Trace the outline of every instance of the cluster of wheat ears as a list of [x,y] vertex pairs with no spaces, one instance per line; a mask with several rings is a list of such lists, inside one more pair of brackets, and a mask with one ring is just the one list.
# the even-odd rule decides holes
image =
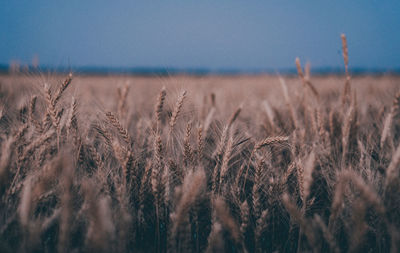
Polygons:
[[295,59],[302,86],[297,98],[280,77],[281,87],[275,93],[285,102],[277,108],[267,101],[256,101],[263,110],[262,118],[254,116],[240,116],[245,107],[241,105],[226,118],[216,116],[218,102],[214,93],[207,96],[207,102],[199,113],[193,112],[184,119],[182,113],[187,102],[187,91],[181,92],[171,110],[166,110],[167,89],[162,87],[152,109],[139,113],[132,113],[127,105],[130,91],[128,86],[118,88],[118,98],[112,111],[104,110],[93,119],[80,111],[79,100],[66,92],[73,83],[71,74],[59,85],[43,85],[39,94],[31,94],[21,102],[11,86],[0,85],[0,99],[2,106],[0,113],[0,252],[149,252],[302,252],[306,251],[331,252],[398,252],[400,237],[400,179],[399,175],[400,153],[400,95],[392,94],[393,104],[381,107],[367,101],[358,102],[348,70],[348,57],[346,39],[342,34],[343,54],[346,72],[344,85],[338,84],[334,92],[323,92],[311,82],[309,67],[302,69],[300,61]]

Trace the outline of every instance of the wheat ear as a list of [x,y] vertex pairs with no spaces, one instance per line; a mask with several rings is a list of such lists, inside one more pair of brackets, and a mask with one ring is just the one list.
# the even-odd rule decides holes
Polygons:
[[345,71],[346,79],[342,97],[342,102],[343,104],[349,99],[351,90],[350,75],[349,76],[348,63],[349,59],[348,52],[347,40],[345,34],[341,34],[342,46],[342,51],[345,68]]

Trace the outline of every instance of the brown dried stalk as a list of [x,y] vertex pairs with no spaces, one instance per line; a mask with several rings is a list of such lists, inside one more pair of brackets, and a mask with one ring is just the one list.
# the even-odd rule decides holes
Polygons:
[[69,73],[69,74],[65,81],[61,84],[56,92],[53,97],[52,103],[53,107],[55,107],[62,96],[63,92],[67,89],[70,84],[72,80],[72,73]]
[[388,136],[390,136],[390,133],[393,119],[398,111],[399,110],[400,98],[400,92],[398,93],[397,93],[394,99],[389,113],[386,117],[383,128],[381,136],[380,145],[382,149]]
[[164,103],[166,95],[166,90],[165,86],[163,86],[159,95],[157,101],[155,108],[155,113],[157,125],[159,125],[161,121],[161,114],[163,110]]
[[279,79],[282,89],[285,101],[290,113],[290,115],[292,119],[294,126],[295,129],[298,129],[299,126],[297,116],[293,106],[291,102],[286,84],[283,78],[279,77]]
[[126,114],[126,104],[127,96],[129,92],[130,87],[127,83],[122,89],[119,86],[118,89],[118,106],[117,108],[118,116],[120,119],[124,119]]
[[174,108],[170,121],[169,126],[170,124],[170,132],[172,132],[174,128],[175,124],[176,126],[177,119],[181,111],[185,97],[186,97],[186,91],[183,91],[179,97]]
[[351,89],[350,77],[348,69],[348,62],[349,58],[348,53],[347,40],[345,34],[341,34],[342,46],[343,56],[345,67],[345,71],[346,79],[344,88],[342,96],[342,102],[343,104],[347,102],[348,101],[350,97]]
[[226,206],[225,202],[222,198],[218,196],[214,199],[213,203],[213,207],[215,208],[217,218],[221,223],[224,228],[228,231],[234,241],[239,245],[241,244],[240,230],[239,230],[238,226],[233,218],[230,213],[227,207]]
[[184,216],[189,216],[189,210],[194,204],[196,200],[199,196],[205,189],[206,177],[205,173],[203,169],[199,169],[194,172],[191,171],[185,178],[182,187],[182,195],[176,207],[175,211],[171,215],[171,219],[173,223],[171,232],[174,238],[180,226],[185,218]]
[[190,144],[191,131],[192,127],[192,123],[190,122],[189,121],[186,128],[186,132],[184,138],[184,161],[186,165],[193,164],[194,164],[193,151]]
[[106,116],[108,119],[109,123],[115,127],[122,138],[129,146],[129,149],[132,143],[130,135],[129,135],[127,130],[123,127],[119,121],[111,112],[107,112],[106,115]]
[[287,143],[289,139],[289,137],[287,136],[276,136],[272,137],[268,137],[263,140],[259,142],[255,145],[254,150],[258,150],[264,147],[272,145],[277,144]]
[[319,99],[319,94],[315,87],[314,86],[309,79],[309,72],[308,75],[304,76],[301,65],[299,57],[298,59],[297,57],[295,61],[296,65],[298,74],[302,82],[303,86],[304,87],[308,86],[312,92],[314,96],[318,99]]

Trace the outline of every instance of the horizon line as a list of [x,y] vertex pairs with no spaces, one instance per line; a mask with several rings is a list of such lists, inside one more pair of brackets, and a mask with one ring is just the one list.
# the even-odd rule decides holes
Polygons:
[[[67,67],[63,66],[59,67],[47,66],[18,65],[8,64],[0,64],[0,73],[6,74],[27,72],[34,73],[48,72],[63,73],[68,73],[70,72],[82,74],[95,74],[99,75],[116,74],[150,75],[177,75],[181,74],[196,75],[251,75],[270,74],[274,75],[283,74],[297,74],[297,67],[281,68],[276,69],[270,68],[236,68],[232,67],[220,68],[194,67],[150,67],[146,66],[124,67],[91,66]],[[378,75],[389,74],[400,75],[400,68],[390,68],[392,69],[378,68],[350,67],[349,72],[353,75],[366,75],[364,74]],[[344,75],[345,71],[344,67],[331,67],[330,66],[313,68],[311,72],[314,75],[327,75],[331,74],[336,75]]]

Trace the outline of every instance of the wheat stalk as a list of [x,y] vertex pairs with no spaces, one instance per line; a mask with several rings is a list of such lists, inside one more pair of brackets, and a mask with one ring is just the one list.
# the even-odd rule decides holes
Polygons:
[[203,169],[200,169],[195,172],[190,172],[185,178],[182,188],[182,195],[178,203],[175,211],[171,215],[171,219],[173,223],[171,232],[173,236],[171,237],[175,237],[178,231],[178,229],[184,220],[184,216],[188,215],[190,207],[191,207],[202,192],[205,189],[206,177],[205,173]]
[[187,124],[186,131],[184,138],[184,161],[186,165],[195,163],[194,162],[193,153],[193,151],[190,144],[191,131],[192,127],[192,123],[190,122]]
[[400,145],[399,145],[394,152],[391,160],[389,165],[386,170],[386,172],[385,187],[386,187],[397,177],[398,173],[398,166],[400,162]]
[[296,129],[299,127],[298,120],[296,114],[296,113],[291,102],[286,84],[283,78],[279,77],[279,79],[282,89],[285,101],[288,108],[290,112],[290,115],[292,119],[294,126],[295,130]]
[[186,96],[187,91],[183,91],[179,97],[175,105],[170,121],[169,126],[170,124],[170,132],[172,132],[176,124],[177,120],[178,117],[182,109],[183,103]]
[[306,76],[304,76],[301,65],[300,60],[299,58],[296,58],[295,62],[297,70],[298,75],[300,78],[302,82],[303,86],[304,87],[308,86],[312,92],[314,96],[318,99],[319,99],[319,94],[318,92],[311,82],[309,78],[309,71],[308,71]]
[[341,34],[342,46],[342,51],[345,67],[345,71],[346,79],[342,97],[342,102],[343,104],[349,99],[351,91],[350,74],[349,76],[348,65],[349,58],[348,53],[347,40],[345,34]]
[[221,190],[222,183],[225,178],[226,178],[229,167],[229,162],[231,155],[233,147],[233,140],[231,136],[228,140],[226,148],[223,156],[222,161],[219,178],[219,186]]
[[268,137],[263,140],[259,142],[255,145],[254,150],[258,150],[264,147],[266,147],[272,145],[286,143],[288,142],[289,138],[288,136],[275,136],[271,137]]
[[381,148],[383,148],[384,145],[387,138],[390,134],[392,123],[394,117],[399,108],[400,100],[400,93],[397,93],[394,99],[389,113],[385,119],[383,128],[381,136],[380,143]]
[[220,197],[216,197],[213,202],[213,207],[214,207],[216,211],[216,215],[224,228],[228,231],[234,241],[239,245],[241,245],[242,241],[241,243],[240,231],[235,221],[232,216],[231,216],[229,211],[226,206],[225,201]]
[[156,121],[157,128],[158,130],[161,120],[161,116],[163,109],[165,99],[166,95],[166,90],[165,86],[163,86],[161,91],[158,97],[157,102],[155,107],[155,111]]
[[115,127],[122,138],[129,146],[133,144],[132,143],[130,135],[129,135],[127,130],[123,127],[119,121],[111,112],[107,112],[106,115],[106,116],[110,124]]

